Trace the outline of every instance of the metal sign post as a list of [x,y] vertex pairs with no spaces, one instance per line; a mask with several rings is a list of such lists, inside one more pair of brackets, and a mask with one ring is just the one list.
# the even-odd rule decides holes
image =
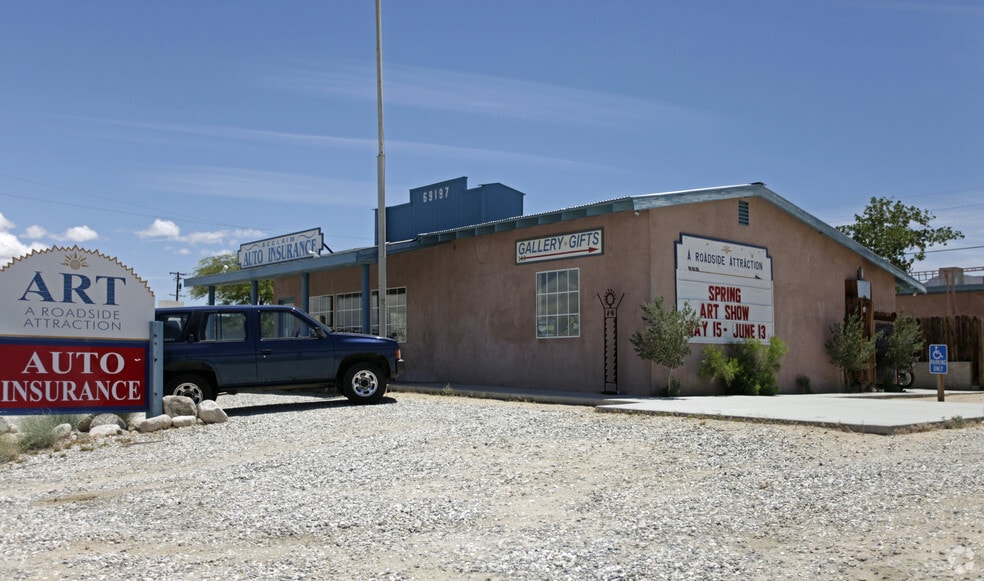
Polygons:
[[929,367],[930,373],[937,376],[937,389],[938,401],[943,402],[945,399],[944,382],[944,378],[948,371],[948,347],[944,344],[931,344],[929,347]]

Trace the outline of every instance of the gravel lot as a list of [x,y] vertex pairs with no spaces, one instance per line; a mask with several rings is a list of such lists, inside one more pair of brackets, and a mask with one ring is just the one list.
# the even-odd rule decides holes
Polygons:
[[365,407],[309,396],[240,395],[218,399],[230,416],[230,422],[108,440],[97,446],[28,456],[21,462],[0,465],[1,579],[692,579],[862,579],[979,578],[984,572],[984,428],[977,426],[885,437],[809,427],[594,412],[591,408],[395,393],[386,404]]

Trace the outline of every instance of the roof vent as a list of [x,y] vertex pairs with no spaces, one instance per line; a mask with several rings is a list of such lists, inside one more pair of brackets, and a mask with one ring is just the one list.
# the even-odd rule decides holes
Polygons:
[[743,200],[738,200],[738,223],[745,226],[749,225],[749,205],[747,201]]

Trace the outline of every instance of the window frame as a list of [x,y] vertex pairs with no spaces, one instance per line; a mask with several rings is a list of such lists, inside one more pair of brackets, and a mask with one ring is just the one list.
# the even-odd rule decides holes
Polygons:
[[[581,325],[580,292],[580,268],[570,268],[535,272],[535,339],[567,339],[580,338]],[[564,335],[557,332],[566,320],[566,326]],[[571,291],[571,273],[574,273],[575,286]],[[552,327],[555,331],[551,334],[545,330]],[[572,303],[576,308],[571,310]],[[562,310],[561,303],[565,305]]]

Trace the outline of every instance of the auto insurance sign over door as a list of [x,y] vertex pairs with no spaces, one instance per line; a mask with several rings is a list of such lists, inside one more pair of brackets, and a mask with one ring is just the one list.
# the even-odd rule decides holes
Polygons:
[[692,343],[726,343],[751,339],[766,341],[774,335],[774,306],[772,260],[765,248],[682,234],[680,241],[676,243],[676,275],[677,307],[682,310],[687,303],[700,318]]

